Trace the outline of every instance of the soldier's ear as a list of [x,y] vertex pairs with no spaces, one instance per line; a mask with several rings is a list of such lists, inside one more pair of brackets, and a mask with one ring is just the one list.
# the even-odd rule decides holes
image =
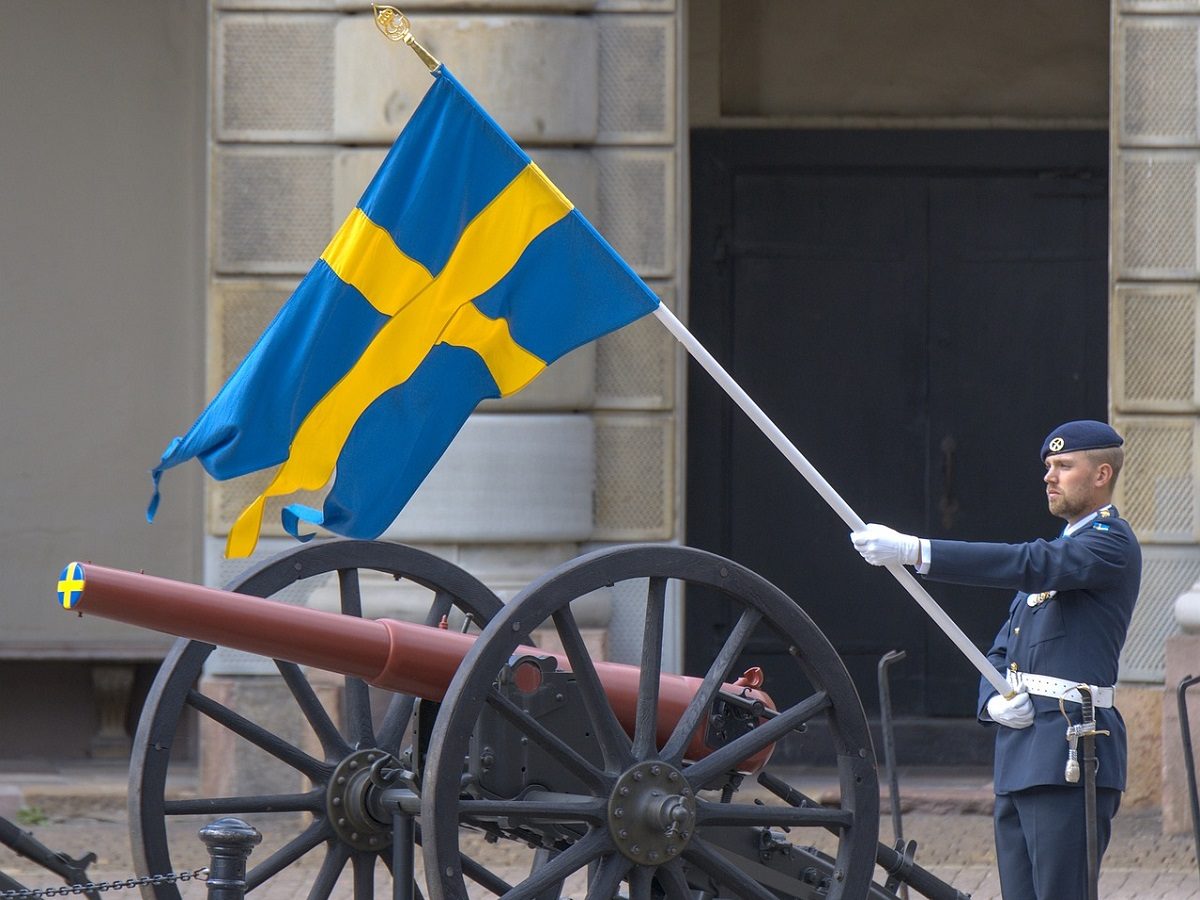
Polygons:
[[1098,464],[1094,477],[1096,486],[1101,487],[1108,485],[1112,482],[1113,474],[1113,467],[1108,462]]

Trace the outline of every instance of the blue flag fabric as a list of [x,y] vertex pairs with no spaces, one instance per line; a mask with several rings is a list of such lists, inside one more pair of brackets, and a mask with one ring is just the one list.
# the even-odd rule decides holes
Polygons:
[[392,522],[482,399],[513,394],[563,354],[655,310],[657,297],[443,66],[355,209],[247,356],[186,434],[173,440],[152,472],[155,490],[147,515],[153,520],[162,472],[194,457],[218,481],[277,466],[271,485],[245,509],[230,531],[227,556],[247,556],[257,543],[266,498],[331,486],[321,511],[293,504],[284,509],[284,526],[297,537],[303,521],[355,538],[376,538]]

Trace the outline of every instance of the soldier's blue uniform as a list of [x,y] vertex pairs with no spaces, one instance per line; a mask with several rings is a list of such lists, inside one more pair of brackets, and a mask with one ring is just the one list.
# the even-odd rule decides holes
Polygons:
[[[1101,686],[1116,684],[1119,658],[1137,596],[1141,570],[1141,550],[1130,527],[1109,504],[1055,540],[1013,544],[930,540],[927,579],[1017,590],[988,656],[999,672],[1017,671]],[[1024,729],[997,727],[995,756],[996,830],[998,860],[1004,897],[1058,900],[1086,896],[1086,844],[1082,782],[1071,784],[1064,779],[1068,748],[1065,736],[1067,723],[1055,698],[1031,695],[1036,714],[1033,725]],[[1126,779],[1126,728],[1117,708],[1096,709],[1097,727],[1112,734],[1096,737],[1099,851],[1102,855]],[[995,690],[982,678],[977,715],[987,723],[986,705]],[[1065,704],[1074,724],[1079,722],[1079,704]],[[1066,452],[1077,448],[1059,443],[1050,452]]]

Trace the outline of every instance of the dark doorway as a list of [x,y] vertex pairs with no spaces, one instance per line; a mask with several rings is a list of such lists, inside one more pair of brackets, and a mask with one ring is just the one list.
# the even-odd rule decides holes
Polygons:
[[[924,536],[1011,541],[1054,535],[1060,524],[1046,512],[1037,448],[1048,429],[1065,419],[1107,417],[1107,135],[1093,132],[896,132],[696,131],[692,137],[692,248],[689,326],[861,517]],[[813,617],[845,659],[870,715],[878,710],[876,663],[890,649],[904,649],[908,658],[890,670],[894,713],[929,724],[973,720],[979,675],[885,571],[866,566],[850,548],[846,526],[702,371],[689,370],[687,542],[728,555],[780,585]],[[931,593],[984,651],[1008,609],[1009,593],[926,583]],[[703,654],[728,631],[720,600],[688,604],[687,653]],[[990,747],[990,735],[974,726],[965,739]]]

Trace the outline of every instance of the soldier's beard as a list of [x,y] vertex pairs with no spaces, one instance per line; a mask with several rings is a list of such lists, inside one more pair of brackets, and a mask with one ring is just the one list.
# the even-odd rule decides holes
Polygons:
[[1056,496],[1048,497],[1048,505],[1050,513],[1071,522],[1076,521],[1094,509],[1092,496],[1080,497],[1068,497],[1065,493],[1060,493]]

